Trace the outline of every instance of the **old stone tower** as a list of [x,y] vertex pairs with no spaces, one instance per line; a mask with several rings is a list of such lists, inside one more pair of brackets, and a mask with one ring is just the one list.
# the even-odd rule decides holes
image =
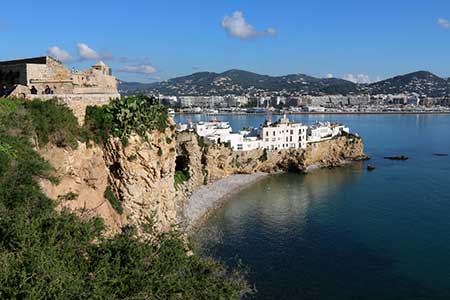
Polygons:
[[75,113],[80,119],[84,118],[84,108],[88,105],[103,105],[113,99],[120,97],[117,87],[117,80],[112,74],[111,68],[101,61],[91,67],[90,69],[81,71],[70,70],[59,61],[49,56],[32,58],[0,62],[0,88],[2,88],[3,96],[7,96],[20,97],[28,99],[33,99],[37,98],[44,99],[56,98],[60,99],[73,109]]

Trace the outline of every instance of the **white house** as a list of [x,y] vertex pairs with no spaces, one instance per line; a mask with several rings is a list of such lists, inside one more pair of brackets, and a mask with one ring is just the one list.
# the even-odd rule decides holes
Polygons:
[[225,137],[223,141],[230,143],[231,148],[235,151],[248,151],[263,148],[263,143],[261,139],[255,134],[256,130],[250,131],[241,131],[238,133],[232,133]]
[[311,143],[318,142],[333,138],[334,137],[340,135],[344,132],[349,133],[349,128],[345,127],[344,125],[338,124],[332,124],[328,122],[323,123],[319,122],[308,128],[308,142]]
[[307,127],[301,123],[294,122],[290,122],[288,118],[285,116],[275,123],[267,122],[260,128],[260,138],[263,142],[263,147],[268,150],[276,150],[292,148],[296,149],[301,148],[305,149],[307,141]]
[[210,121],[208,122],[202,122],[190,124],[189,125],[190,128],[195,130],[199,136],[205,137],[212,136],[225,136],[231,133],[232,129],[229,123],[228,122],[216,121]]

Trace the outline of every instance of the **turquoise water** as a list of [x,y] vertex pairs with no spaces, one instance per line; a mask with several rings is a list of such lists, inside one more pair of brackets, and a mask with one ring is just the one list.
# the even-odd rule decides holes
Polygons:
[[[338,121],[346,124],[364,138],[367,152],[373,159],[369,162],[377,168],[372,173],[366,170],[367,163],[358,163],[332,170],[318,170],[307,175],[285,174],[270,177],[233,196],[224,207],[211,217],[198,235],[207,253],[233,265],[238,258],[249,270],[249,279],[258,291],[254,299],[450,299],[450,157],[436,157],[433,153],[450,153],[450,115],[359,115],[301,116],[293,117],[305,123],[321,120]],[[218,118],[230,121],[234,129],[246,126],[257,126],[264,120],[265,116],[223,116]],[[404,154],[411,158],[407,161],[387,161],[382,156]],[[194,120],[206,116],[188,116]]]

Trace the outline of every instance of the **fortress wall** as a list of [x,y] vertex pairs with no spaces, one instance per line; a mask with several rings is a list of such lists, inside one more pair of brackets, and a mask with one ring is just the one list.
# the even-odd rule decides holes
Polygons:
[[30,95],[26,97],[31,100],[36,99],[48,100],[56,98],[61,100],[64,103],[70,108],[71,108],[74,114],[77,118],[80,124],[84,124],[85,112],[87,106],[100,106],[109,104],[110,101],[114,99],[120,98],[120,94],[116,93],[109,94],[75,94],[53,95]]

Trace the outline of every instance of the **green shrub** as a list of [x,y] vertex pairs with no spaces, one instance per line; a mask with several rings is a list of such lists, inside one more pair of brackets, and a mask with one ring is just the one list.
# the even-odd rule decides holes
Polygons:
[[49,142],[59,147],[66,147],[77,148],[81,131],[77,119],[66,105],[60,103],[55,99],[44,101],[41,100],[25,101],[24,106],[27,112],[30,114],[36,135],[41,146],[45,146]]
[[172,139],[170,137],[166,137],[166,142],[167,144],[171,144],[172,143]]
[[196,134],[197,141],[200,148],[203,149],[206,147],[206,143],[205,142],[204,137],[201,136],[196,133],[195,136]]
[[268,157],[267,154],[267,150],[265,149],[264,148],[263,153],[258,159],[260,162],[264,162],[267,161]]
[[112,134],[113,126],[113,118],[111,114],[107,113],[106,107],[102,106],[88,106],[86,109],[84,129],[84,134],[85,140],[92,140],[98,144],[105,143]]
[[58,196],[58,200],[67,201],[72,201],[77,199],[78,198],[78,194],[71,192],[66,193],[68,194],[60,195]]
[[157,154],[158,156],[162,156],[163,154],[163,152],[161,148],[158,148]]
[[162,105],[154,98],[150,98],[143,96],[133,96],[114,100],[108,105],[100,107],[88,107],[86,110],[85,127],[87,130],[86,138],[105,143],[109,136],[114,136],[119,138],[126,143],[131,134],[135,133],[142,137],[146,137],[147,132],[154,130],[164,132],[168,125],[168,120],[169,116],[166,108]]
[[105,191],[104,194],[105,199],[107,199],[111,205],[120,215],[123,213],[123,209],[122,204],[119,198],[115,195],[110,186],[108,186]]

